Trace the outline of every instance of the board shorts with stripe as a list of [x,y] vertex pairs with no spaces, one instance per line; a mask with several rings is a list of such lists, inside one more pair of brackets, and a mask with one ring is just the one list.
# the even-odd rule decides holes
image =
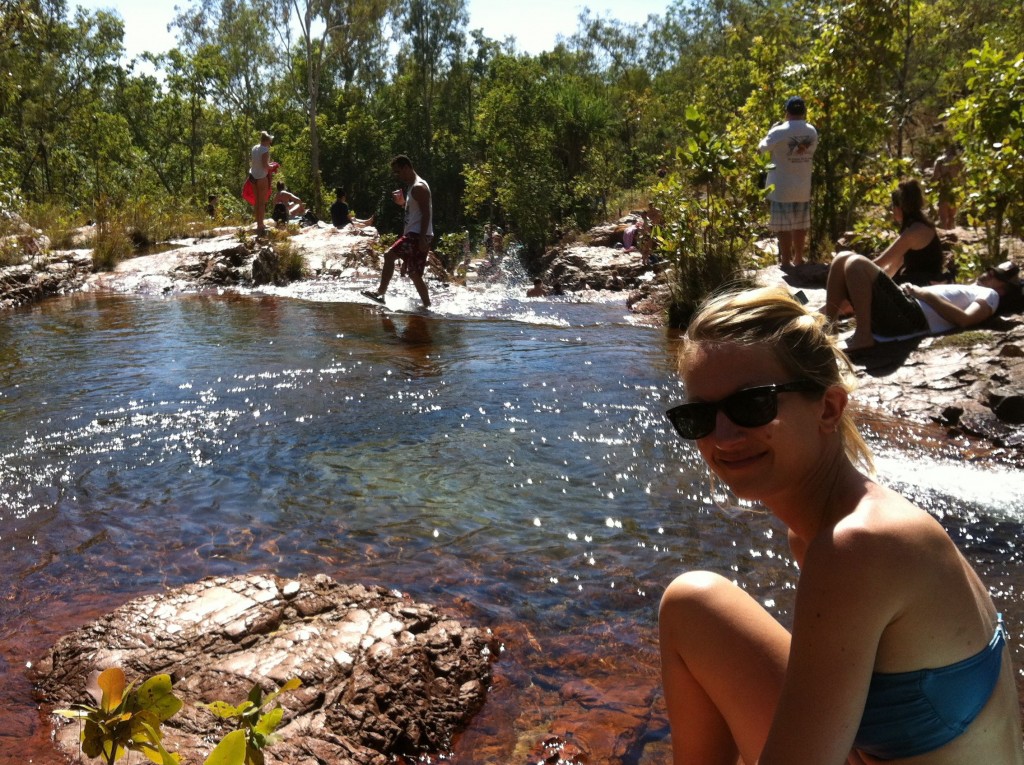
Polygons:
[[806,230],[810,228],[810,202],[780,202],[770,201],[770,219],[769,226],[772,231],[776,232],[800,230]]
[[393,244],[386,254],[392,254],[397,258],[402,260],[401,275],[422,277],[426,265],[429,248],[429,241],[432,237],[428,237],[428,247],[421,251],[419,245],[422,234],[411,232],[403,235]]
[[929,329],[926,317],[917,300],[906,293],[884,273],[878,273],[872,285],[871,322],[871,330],[873,334],[882,337],[902,337],[918,334],[927,333]]

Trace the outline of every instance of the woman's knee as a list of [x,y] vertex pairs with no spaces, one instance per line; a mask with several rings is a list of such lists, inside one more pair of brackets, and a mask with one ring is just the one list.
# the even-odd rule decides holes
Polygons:
[[849,258],[844,265],[844,270],[848,281],[860,279],[869,281],[873,280],[880,270],[876,264],[870,259],[864,256],[855,253],[853,257]]
[[713,604],[721,600],[720,595],[737,588],[735,584],[718,574],[708,571],[690,571],[678,576],[670,583],[662,597],[659,612],[662,619],[674,615],[681,615],[685,618],[695,617],[702,611],[713,609]]
[[839,251],[833,258],[830,268],[840,268],[844,270],[852,263],[862,260],[868,260],[862,255],[852,251]]

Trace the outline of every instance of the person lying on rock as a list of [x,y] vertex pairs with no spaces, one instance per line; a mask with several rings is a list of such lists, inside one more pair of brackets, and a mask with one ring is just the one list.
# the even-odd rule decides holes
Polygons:
[[659,623],[662,675],[675,765],[795,765],[864,765],[882,760],[919,765],[979,764],[1018,765],[1024,762],[1019,707],[1010,647],[1018,626],[1006,627],[986,586],[939,522],[924,510],[870,477],[872,458],[848,407],[852,384],[848,362],[826,330],[824,319],[811,313],[780,287],[714,295],[696,312],[680,347],[680,365],[687,401],[665,412],[679,436],[695,445],[715,481],[721,480],[739,499],[757,503],[786,527],[793,563],[799,567],[794,606],[785,626],[760,602],[765,593],[749,592],[737,583],[735,570],[685,572],[673,580],[661,600]]
[[909,283],[898,285],[870,259],[853,253],[833,264],[828,275],[823,313],[830,323],[834,323],[847,304],[852,306],[856,327],[845,348],[850,352],[867,349],[882,341],[901,340],[976,326],[999,312],[1007,313],[1019,310],[1021,302],[1021,289],[1018,265],[1009,261],[985,270],[973,285],[947,284],[920,286]]

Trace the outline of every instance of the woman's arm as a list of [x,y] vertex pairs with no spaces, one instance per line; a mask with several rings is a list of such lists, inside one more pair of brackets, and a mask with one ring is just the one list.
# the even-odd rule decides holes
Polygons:
[[992,316],[994,312],[991,306],[984,300],[980,298],[971,303],[966,309],[961,309],[932,290],[907,284],[902,286],[906,293],[933,309],[939,316],[955,326],[961,328],[966,328],[979,324]]
[[897,607],[900,591],[886,545],[864,528],[853,523],[852,528],[836,529],[825,537],[816,539],[807,549],[798,588],[791,647],[787,673],[772,726],[758,765],[837,765],[847,763],[861,719],[880,638]]
[[892,279],[903,265],[906,253],[912,249],[921,249],[928,245],[935,232],[927,225],[920,223],[914,223],[899,234],[896,240],[879,255],[873,259],[874,263]]

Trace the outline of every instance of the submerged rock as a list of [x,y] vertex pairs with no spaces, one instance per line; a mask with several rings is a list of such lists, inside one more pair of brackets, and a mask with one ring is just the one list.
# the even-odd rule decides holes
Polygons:
[[[338,583],[323,575],[287,580],[259,574],[233,578],[211,578],[164,593],[140,598],[62,638],[33,671],[43,703],[56,709],[89,699],[86,690],[90,675],[117,665],[136,683],[156,674],[169,673],[184,707],[164,725],[166,748],[182,755],[182,763],[201,763],[227,729],[198,702],[226,701],[235,706],[243,701],[256,682],[268,693],[296,676],[303,686],[280,697],[285,714],[269,761],[307,765],[328,762],[334,765],[381,764],[450,751],[452,737],[483,705],[491,679],[491,663],[495,656],[489,631],[464,626],[435,609],[383,588]],[[56,746],[68,753],[78,752],[78,724],[53,717]]]

